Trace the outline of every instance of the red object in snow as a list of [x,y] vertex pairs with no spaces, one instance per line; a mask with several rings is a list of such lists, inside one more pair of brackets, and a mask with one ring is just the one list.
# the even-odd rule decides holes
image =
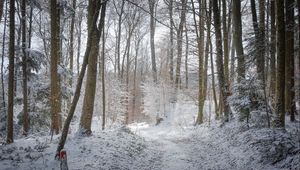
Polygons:
[[68,158],[67,157],[66,150],[61,150],[59,156],[60,160],[64,160]]

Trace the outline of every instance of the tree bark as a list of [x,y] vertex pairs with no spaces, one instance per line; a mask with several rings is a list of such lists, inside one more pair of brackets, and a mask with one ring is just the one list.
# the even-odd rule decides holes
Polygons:
[[185,57],[185,88],[188,89],[188,83],[189,85],[188,80],[189,80],[188,77],[188,63],[189,47],[189,43],[188,32],[187,27],[185,22],[185,36],[186,42]]
[[218,80],[219,84],[220,92],[222,95],[222,101],[220,101],[224,107],[224,120],[225,122],[229,121],[229,115],[231,111],[230,110],[228,101],[227,103],[228,91],[228,87],[225,80],[223,64],[223,59],[222,40],[221,30],[220,21],[220,15],[218,5],[218,0],[214,0],[212,1],[213,11],[214,15],[213,15],[216,39],[215,41],[217,49],[217,55],[216,53],[217,59],[217,64],[218,76]]
[[0,3],[0,21],[1,21],[3,13],[3,9],[5,0],[1,0]]
[[174,63],[173,59],[174,53],[174,37],[173,20],[173,0],[170,0],[169,6],[169,10],[170,24],[170,50],[169,48],[170,52],[170,77],[171,83],[173,83],[174,69]]
[[203,14],[203,17],[205,14],[204,9],[200,8],[205,5],[201,1],[197,1],[199,2],[199,29],[196,19],[196,13],[194,5],[194,3],[192,0],[193,16],[194,22],[196,35],[197,41],[198,54],[198,58],[199,62],[198,61],[199,78],[198,82],[199,86],[198,95],[198,113],[197,118],[195,124],[199,124],[203,123],[203,110],[205,99],[203,92],[204,86],[203,88],[204,82],[204,73],[203,69],[204,62],[203,64],[204,58],[204,21],[201,16],[200,14]]
[[240,0],[233,0],[233,25],[234,23],[233,36],[234,44],[236,52],[238,62],[238,66],[237,70],[238,74],[238,83],[242,82],[241,81],[241,79],[245,78],[245,63],[243,46],[242,41],[242,31],[241,12],[241,4]]
[[285,80],[286,84],[285,89],[285,108],[287,115],[289,115],[291,121],[295,121],[295,109],[296,111],[295,104],[295,94],[294,67],[294,31],[295,23],[294,10],[295,0],[286,0],[285,2],[286,14],[286,30],[285,37],[286,35],[285,54]]
[[80,63],[79,65],[80,61],[79,63],[80,56],[81,44],[81,40],[82,24],[82,14],[79,14],[78,17],[78,23],[77,36],[78,34],[77,41],[77,73],[79,76],[80,72],[80,67],[79,69]]
[[229,53],[229,49],[228,44],[229,46],[228,39],[228,35],[227,18],[227,9],[226,0],[222,0],[222,19],[223,29],[223,33],[224,39],[223,37],[224,53],[224,69],[225,81],[229,84]]
[[[124,12],[124,10],[125,0],[122,0],[121,9],[120,13],[118,13],[118,10],[116,6],[115,7],[116,10],[118,15],[118,28],[117,43],[116,45],[117,49],[116,51],[117,55],[117,59],[116,63],[117,62],[118,75],[119,79],[121,75],[120,64],[120,52],[121,36],[122,20],[122,16]],[[115,2],[116,1],[112,2],[115,3]]]
[[[97,67],[97,58],[99,51],[99,43],[100,39],[101,31],[100,29],[94,29],[91,33],[91,37],[87,37],[92,39],[91,42],[91,51],[89,55],[87,73],[85,92],[83,104],[82,112],[80,120],[80,133],[88,135],[91,135],[91,126],[93,115],[94,108],[95,94],[96,89]],[[91,24],[95,24],[93,22],[93,15],[98,16],[99,16],[101,6],[101,2],[96,0],[89,0],[88,11],[88,32],[91,31]]]
[[270,57],[270,91],[270,95],[273,99],[275,97],[275,93],[276,75],[276,56],[275,58],[276,52],[276,34],[275,17],[275,0],[271,0],[270,7],[271,13],[270,11],[271,23],[271,32]]
[[58,135],[60,128],[60,115],[61,107],[60,86],[60,77],[58,73],[58,66],[60,59],[60,11],[59,2],[56,0],[50,0],[50,6],[51,28],[51,49],[50,54],[51,52],[51,99],[50,97],[51,105],[51,131]]
[[27,136],[29,128],[29,122],[28,109],[27,88],[27,55],[26,48],[27,50],[26,41],[26,0],[22,0],[21,3],[21,18],[22,36],[22,51],[23,55],[22,60],[23,81],[23,135]]
[[72,3],[72,7],[74,11],[73,12],[71,18],[70,33],[69,32],[70,36],[70,47],[69,56],[70,64],[69,62],[70,66],[69,68],[70,70],[72,75],[71,76],[69,81],[69,85],[72,89],[73,79],[73,65],[74,61],[73,63],[74,57],[74,30],[75,24],[76,4],[76,0],[73,0]]
[[102,80],[102,130],[106,129],[105,128],[106,114],[106,101],[105,84],[105,41],[106,43],[105,38],[105,29],[104,24],[106,23],[103,23],[103,26],[102,31],[103,29],[102,36],[102,60],[101,65],[102,63],[101,67],[102,71],[101,70],[102,76],[101,74]]
[[259,55],[256,61],[257,61],[257,67],[258,75],[258,79],[262,81],[264,87],[265,85],[265,10],[266,12],[265,4],[265,0],[259,0],[259,29],[258,52]]
[[276,15],[277,41],[276,46],[277,44],[277,70],[276,91],[276,105],[275,110],[276,114],[273,126],[276,127],[284,127],[285,125],[285,108],[284,110],[285,102],[284,98],[285,86],[285,23],[284,4],[284,0],[276,0]]
[[155,20],[154,22],[155,8],[156,0],[148,0],[150,12],[150,43],[151,53],[152,69],[153,79],[156,84],[157,80],[157,70],[156,65],[155,48],[154,38],[155,32]]
[[9,42],[9,66],[8,64],[9,71],[8,90],[8,99],[7,118],[7,139],[6,141],[9,145],[9,143],[13,143],[14,139],[13,130],[14,129],[13,124],[14,110],[13,112],[14,102],[14,68],[15,48],[15,0],[10,0],[10,8],[9,17],[10,21],[9,26],[10,37]]
[[[8,27],[4,26],[3,28],[3,32],[2,47],[1,65],[1,78],[2,94],[2,100],[4,109],[6,109],[5,95],[4,78],[4,58],[5,52],[6,36],[6,28]],[[7,22],[7,11],[8,11],[7,7],[8,1],[6,1],[5,6],[4,23],[5,26]]]
[[[74,96],[72,102],[72,104],[68,113],[67,119],[65,121],[64,125],[60,139],[55,157],[56,158],[58,157],[60,152],[64,147],[65,143],[68,133],[70,124],[74,114],[79,98],[83,80],[88,63],[88,60],[90,55],[92,40],[91,36],[95,29],[97,29],[97,20],[98,16],[94,15],[91,15],[92,18],[91,22],[93,23],[87,26],[89,26],[88,30],[88,35],[87,44],[84,57],[83,62],[80,73],[78,78]],[[101,15],[99,25],[99,30],[101,30],[104,24],[104,20],[106,7],[106,3],[105,1],[102,5],[101,10]]]

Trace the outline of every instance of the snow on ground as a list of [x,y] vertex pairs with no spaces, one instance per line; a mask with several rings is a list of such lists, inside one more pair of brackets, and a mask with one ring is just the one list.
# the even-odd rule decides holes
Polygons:
[[167,126],[163,123],[155,127],[149,127],[145,124],[135,124],[130,126],[133,132],[140,136],[144,137],[149,144],[149,147],[160,151],[162,165],[159,169],[170,170],[188,170],[211,169],[261,169],[294,169],[299,170],[300,166],[300,149],[299,132],[293,133],[286,131],[267,129],[245,129],[237,122],[231,122],[221,128],[216,124],[208,125],[207,123],[197,127],[184,127],[180,126],[174,127]]
[[[152,125],[145,123],[136,123],[130,124],[127,128],[123,127],[102,131],[101,132],[100,121],[96,116],[93,122],[93,135],[89,137],[82,137],[77,135],[74,126],[69,136],[65,148],[67,151],[69,169],[78,169],[133,170],[184,170],[217,169],[243,170],[252,169],[292,169],[299,170],[300,166],[300,126],[299,122],[291,123],[287,120],[286,130],[262,128],[251,127],[249,128],[234,120],[220,127],[220,122],[212,121],[209,125],[207,122],[197,127],[193,126],[194,118],[193,114],[196,107],[191,103],[187,103],[179,105],[174,104],[174,109],[167,114],[164,121],[157,126]],[[40,137],[30,136],[26,138],[16,140],[13,144],[0,146],[0,170],[12,170],[19,169],[23,170],[40,169],[59,169],[59,162],[54,159],[59,136],[55,136],[51,142],[49,136]]]

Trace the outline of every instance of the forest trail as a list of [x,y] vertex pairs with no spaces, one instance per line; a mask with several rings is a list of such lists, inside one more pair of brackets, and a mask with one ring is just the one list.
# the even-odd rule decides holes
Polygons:
[[238,169],[238,165],[236,163],[241,155],[243,153],[238,153],[225,143],[221,144],[222,139],[217,139],[219,134],[210,134],[206,127],[201,127],[200,131],[197,129],[197,135],[194,133],[196,129],[193,127],[185,127],[175,126],[164,124],[160,124],[162,125],[151,127],[146,127],[148,126],[132,128],[132,131],[146,140],[150,148],[157,151],[161,157],[156,161],[161,161],[159,164],[162,166],[158,169],[169,170],[180,170],[217,169]]

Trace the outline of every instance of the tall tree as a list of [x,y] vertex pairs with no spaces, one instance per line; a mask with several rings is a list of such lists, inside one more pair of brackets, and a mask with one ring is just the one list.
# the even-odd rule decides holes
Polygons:
[[227,28],[227,7],[226,0],[222,0],[222,17],[223,33],[223,37],[224,53],[224,71],[225,79],[227,83],[228,85],[229,83],[229,52],[228,29],[229,25]]
[[180,76],[181,68],[182,50],[183,32],[184,24],[186,19],[186,15],[187,1],[185,0],[181,0],[181,8],[180,21],[179,25],[177,29],[177,56],[176,73],[175,80],[176,88],[178,88],[180,84]]
[[71,79],[70,77],[69,83],[70,87],[72,87],[73,81],[73,71],[74,55],[74,30],[75,24],[76,4],[76,0],[72,0],[72,6],[73,10],[71,18],[70,29],[70,45],[69,49],[70,47],[69,56],[69,61],[70,67],[69,67],[72,74]]
[[[88,11],[88,35],[92,34],[91,35],[91,37],[87,37],[92,39],[91,42],[91,50],[89,54],[88,63],[86,83],[84,99],[83,100],[83,105],[82,112],[80,120],[80,130],[82,134],[85,134],[90,135],[91,133],[91,125],[93,114],[94,109],[95,93],[96,89],[97,67],[97,58],[99,51],[99,43],[102,30],[103,29],[99,29],[100,27],[96,29],[91,29],[93,22],[93,16],[99,16],[101,7],[101,1],[95,0],[89,0]],[[94,31],[92,32],[90,34],[90,31]]]
[[275,97],[275,93],[276,75],[276,30],[275,21],[276,17],[275,12],[275,0],[271,0],[270,4],[270,8],[271,26],[271,34],[270,51],[270,87],[270,92],[271,97]]
[[238,74],[238,82],[242,81],[240,80],[244,78],[245,78],[245,63],[243,46],[242,39],[242,31],[241,12],[241,4],[240,0],[233,0],[233,4],[232,2],[233,8],[232,7],[233,17],[233,39],[237,57],[238,62],[238,66],[237,70]]
[[[4,78],[4,58],[5,52],[6,36],[6,28],[8,27],[4,26],[3,29],[2,47],[1,62],[1,81],[2,93],[1,91],[2,99],[2,103],[4,108],[6,107],[5,96]],[[5,6],[4,23],[5,26],[7,23],[7,15],[8,7],[7,9],[8,3],[8,1],[6,1]]]
[[51,132],[55,132],[57,135],[59,132],[61,124],[60,119],[61,104],[60,89],[60,78],[58,72],[58,66],[60,59],[60,7],[60,3],[56,0],[50,0],[50,6],[51,28],[51,49],[50,53],[51,57],[51,88],[51,99],[50,97],[51,105]]
[[286,35],[285,54],[285,80],[286,84],[285,89],[285,111],[290,117],[291,121],[295,121],[295,109],[296,111],[295,104],[295,92],[294,69],[294,33],[295,21],[294,12],[295,0],[287,0],[285,1],[286,15],[286,30],[285,37]]
[[170,50],[169,48],[170,52],[170,78],[171,82],[173,82],[174,70],[174,63],[173,59],[174,51],[174,36],[173,19],[173,0],[170,0],[168,8],[169,8],[170,26]]
[[223,59],[222,40],[221,29],[220,18],[220,14],[218,4],[218,0],[212,0],[213,11],[214,15],[213,15],[215,31],[215,42],[217,49],[217,55],[216,53],[217,59],[217,66],[218,76],[218,80],[220,91],[220,92],[222,95],[222,101],[219,102],[222,103],[224,108],[224,122],[229,121],[229,115],[231,111],[230,112],[229,104],[227,100],[228,96],[228,86],[226,83],[224,74]]
[[105,38],[105,29],[104,24],[105,24],[103,21],[102,34],[102,55],[101,60],[102,58],[101,63],[102,64],[101,67],[102,72],[101,70],[102,87],[102,130],[106,129],[105,128],[106,114],[106,101],[105,84],[105,41],[106,43]]
[[27,136],[29,128],[29,123],[28,108],[27,89],[28,91],[27,84],[27,54],[26,50],[27,46],[26,42],[26,0],[22,0],[21,3],[21,18],[22,36],[22,48],[23,58],[22,63],[23,81],[23,133],[26,137]]
[[0,21],[1,21],[3,13],[4,4],[5,0],[1,0],[0,3]]
[[266,12],[265,4],[265,0],[259,0],[259,28],[258,47],[258,51],[257,51],[259,55],[257,59],[256,58],[257,64],[258,79],[262,81],[264,87],[265,85],[265,64],[265,10]]
[[277,0],[276,3],[276,24],[277,36],[276,34],[277,40],[276,44],[277,48],[277,69],[276,75],[277,73],[276,88],[276,103],[275,110],[276,114],[273,127],[284,127],[285,125],[285,108],[284,110],[285,102],[284,98],[285,86],[285,21],[284,0]]
[[118,30],[116,46],[117,50],[116,48],[117,62],[116,60],[118,73],[119,79],[121,75],[120,64],[120,58],[121,38],[122,21],[122,18],[124,11],[125,0],[122,0],[121,6],[120,8],[120,12],[119,12],[115,1],[113,1],[113,4],[117,13],[118,17]]
[[[60,140],[58,145],[57,150],[55,157],[57,158],[58,157],[60,152],[64,147],[65,143],[68,133],[70,124],[74,114],[79,98],[83,80],[88,63],[88,61],[91,51],[92,45],[92,37],[93,33],[96,29],[101,30],[104,25],[104,22],[106,10],[106,1],[104,1],[101,6],[101,14],[99,24],[99,28],[97,28],[97,23],[98,15],[93,15],[91,12],[87,14],[89,15],[87,16],[92,17],[91,21],[88,25],[88,35],[87,44],[83,60],[83,62],[79,76],[77,80],[77,83],[74,95],[71,106],[64,124]],[[92,0],[90,0],[89,3],[90,4]],[[101,36],[101,32],[100,30],[100,35],[98,36]]]
[[196,13],[194,4],[193,0],[192,0],[193,16],[197,41],[198,54],[198,58],[199,62],[198,61],[199,78],[198,82],[199,86],[198,95],[198,113],[197,117],[196,124],[201,124],[203,121],[203,110],[205,98],[203,91],[204,79],[204,71],[203,69],[204,61],[204,20],[200,14],[203,14],[204,8],[203,9],[201,8],[204,3],[201,2],[203,1],[198,1],[199,5],[199,24],[197,24],[196,17]]
[[150,40],[151,56],[152,70],[153,78],[154,82],[157,82],[157,70],[156,65],[155,48],[154,38],[155,32],[155,27],[156,27],[154,18],[155,16],[155,12],[156,4],[157,4],[156,0],[148,0],[149,7],[150,11]]
[[261,2],[265,0],[260,0],[260,15],[260,26],[258,23],[255,0],[251,0],[251,8],[252,16],[253,26],[255,37],[255,53],[256,63],[258,78],[261,82],[263,82],[264,76],[264,54],[262,54],[261,47],[263,46],[264,42],[263,40],[262,42],[262,35],[261,30],[264,29],[264,26],[262,26],[262,23],[264,23],[264,18],[261,17],[264,16],[264,11],[261,11],[264,8],[262,4],[264,4],[265,3]]
[[13,141],[13,121],[14,113],[13,109],[14,105],[14,69],[15,49],[15,0],[10,0],[10,8],[9,17],[10,21],[9,26],[10,37],[9,44],[9,66],[8,64],[9,70],[8,90],[8,99],[7,118],[7,138],[6,142],[9,143],[13,143],[14,139]]

